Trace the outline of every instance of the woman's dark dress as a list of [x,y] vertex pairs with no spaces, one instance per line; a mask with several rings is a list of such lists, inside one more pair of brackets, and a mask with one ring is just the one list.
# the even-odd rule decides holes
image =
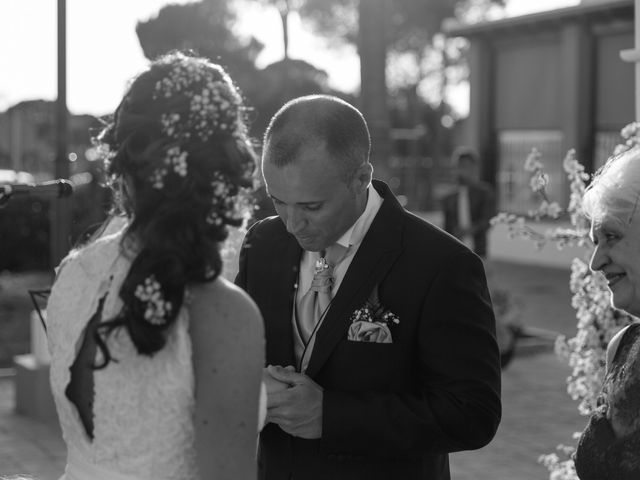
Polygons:
[[[591,417],[587,426],[581,435],[574,460],[579,480],[640,480],[640,324],[632,324],[624,332],[605,378],[598,409]],[[617,439],[609,418],[615,419],[616,423],[623,426],[628,431]]]

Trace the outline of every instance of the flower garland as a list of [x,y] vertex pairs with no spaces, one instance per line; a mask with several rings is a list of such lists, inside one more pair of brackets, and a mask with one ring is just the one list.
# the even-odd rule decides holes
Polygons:
[[[189,99],[189,112],[185,118],[176,112],[163,113],[160,118],[163,133],[178,144],[192,140],[207,141],[216,134],[229,135],[238,143],[245,142],[243,127],[238,117],[238,111],[241,105],[241,99],[238,93],[230,87],[230,79],[219,80],[220,72],[212,69],[207,65],[193,59],[188,58],[174,66],[167,76],[155,84],[152,100],[161,98],[168,99],[175,95],[183,95]],[[188,170],[188,153],[175,144],[168,148],[163,167],[155,168],[149,179],[153,187],[159,190],[163,189],[165,184],[164,180],[168,173],[172,172],[181,177],[186,178]]]
[[[153,99],[161,97],[169,98],[177,94],[186,95],[190,100],[190,110],[187,118],[182,119],[179,113],[166,113],[161,116],[161,121],[164,131],[168,136],[178,139],[190,140],[193,134],[197,135],[202,142],[206,141],[218,131],[235,133],[239,128],[237,113],[240,102],[239,94],[231,90],[226,82],[218,79],[218,72],[207,68],[199,68],[201,64],[191,60],[176,64],[167,77],[156,83]],[[193,88],[195,84],[203,83],[202,88],[198,91]]]

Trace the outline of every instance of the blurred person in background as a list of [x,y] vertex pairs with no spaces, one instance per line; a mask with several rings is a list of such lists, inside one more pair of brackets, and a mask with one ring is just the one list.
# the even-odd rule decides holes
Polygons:
[[487,183],[480,180],[479,175],[480,159],[476,151],[468,147],[459,147],[452,153],[452,163],[456,173],[457,189],[443,197],[441,203],[444,216],[444,229],[464,243],[483,259],[487,257],[487,236],[490,225],[490,221],[496,214],[495,194],[493,188]]

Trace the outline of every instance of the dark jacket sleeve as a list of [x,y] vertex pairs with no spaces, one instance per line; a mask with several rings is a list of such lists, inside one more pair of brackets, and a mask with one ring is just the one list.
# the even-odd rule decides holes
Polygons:
[[413,390],[399,393],[324,391],[322,445],[327,451],[395,456],[450,452],[481,448],[493,438],[501,418],[499,352],[495,336],[495,322],[481,259],[469,251],[458,250],[442,263],[445,264],[425,295],[418,327],[417,384]]

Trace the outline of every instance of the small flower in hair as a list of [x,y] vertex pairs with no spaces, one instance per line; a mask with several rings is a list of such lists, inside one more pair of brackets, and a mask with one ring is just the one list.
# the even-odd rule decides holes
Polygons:
[[233,203],[233,198],[231,195],[231,186],[225,176],[218,172],[214,172],[214,179],[212,182],[213,195],[212,200],[212,207],[206,220],[207,222],[218,226],[222,224],[228,206],[232,207]]
[[162,189],[164,186],[164,178],[167,173],[167,168],[159,168],[155,169],[150,178],[151,183],[153,188],[158,189]]
[[180,115],[177,113],[171,113],[167,114],[161,114],[161,121],[164,131],[168,136],[173,137],[177,127],[180,121]]
[[187,174],[187,161],[188,153],[181,150],[179,146],[175,146],[167,149],[167,155],[164,160],[165,167],[155,169],[150,178],[153,188],[160,189],[164,188],[164,179],[170,169],[176,174],[184,178]]
[[144,320],[153,325],[164,325],[167,321],[167,316],[172,312],[172,305],[169,301],[165,301],[160,284],[153,274],[145,279],[144,284],[139,284],[136,289],[133,295],[145,304]]
[[244,189],[236,189],[225,175],[219,172],[215,172],[212,184],[213,193],[212,202],[212,207],[206,220],[209,223],[217,226],[222,225],[225,219],[236,221],[240,221],[247,216],[250,211],[250,206],[243,194]]
[[176,146],[171,148],[167,152],[168,156],[164,159],[166,164],[173,167],[173,171],[181,177],[185,177],[187,174],[187,152],[181,151],[180,147]]

